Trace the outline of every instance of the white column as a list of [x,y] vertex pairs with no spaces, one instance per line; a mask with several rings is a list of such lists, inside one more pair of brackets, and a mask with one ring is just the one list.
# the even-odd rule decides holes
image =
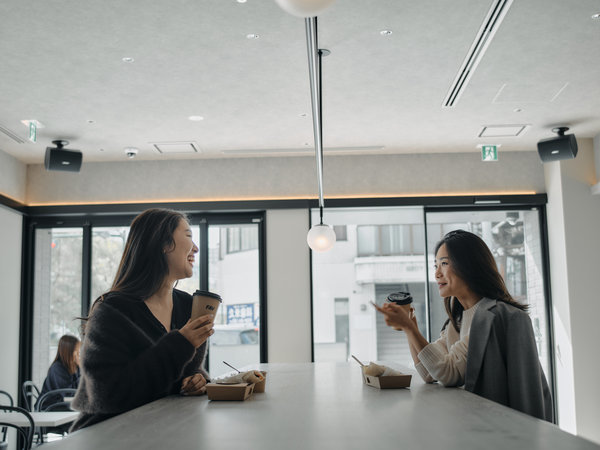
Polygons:
[[550,256],[550,270],[555,344],[554,348],[557,382],[558,417],[561,428],[600,443],[600,430],[597,425],[600,421],[600,385],[597,381],[600,365],[597,358],[600,329],[597,322],[600,315],[600,296],[597,285],[598,275],[598,256],[600,252],[600,196],[591,194],[590,187],[597,182],[594,167],[593,143],[591,139],[582,139],[578,141],[579,153],[575,159],[544,164],[548,201],[547,210]]

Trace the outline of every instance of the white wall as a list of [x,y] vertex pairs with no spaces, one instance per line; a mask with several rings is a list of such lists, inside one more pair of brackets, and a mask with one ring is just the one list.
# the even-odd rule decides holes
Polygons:
[[[127,161],[115,163],[85,163],[80,173],[47,172],[42,165],[27,166],[27,204],[104,203],[123,202],[236,200],[272,198],[316,198],[317,186],[315,160],[309,157],[265,157],[267,158],[208,159],[181,161]],[[500,193],[510,191],[545,192],[542,164],[536,152],[509,152],[500,154],[498,162],[482,162],[479,152],[444,154],[348,156],[326,156],[324,163],[324,196],[422,195],[427,194]]]
[[598,425],[600,418],[600,385],[597,380],[600,367],[597,357],[600,332],[597,322],[600,315],[600,300],[597,287],[598,273],[597,259],[600,254],[600,196],[591,194],[590,187],[597,182],[595,173],[592,140],[578,140],[579,152],[576,159],[546,164],[545,170],[548,198],[548,225],[550,252],[550,263],[555,339],[559,417],[561,427],[594,441],[600,443],[600,429]]
[[0,194],[22,203],[24,203],[26,199],[26,165],[22,163],[12,156],[0,150]]
[[307,210],[268,210],[266,220],[267,305],[268,341],[268,362],[311,362],[311,353],[310,274],[309,250],[305,240],[309,222]]
[[7,208],[0,206],[0,331],[0,389],[11,393],[16,404],[18,391],[19,334],[20,320],[21,260],[22,216]]

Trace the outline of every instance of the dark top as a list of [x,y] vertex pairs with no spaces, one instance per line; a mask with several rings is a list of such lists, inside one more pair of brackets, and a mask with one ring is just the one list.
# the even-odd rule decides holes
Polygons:
[[71,407],[82,412],[71,429],[75,430],[88,426],[168,395],[179,394],[183,378],[200,372],[208,379],[208,375],[202,368],[207,343],[196,349],[178,330],[190,319],[192,300],[191,295],[174,289],[171,328],[169,333],[141,299],[121,293],[112,293],[105,296],[103,301],[95,306],[85,327],[85,334],[81,349],[81,382]]
[[[52,390],[59,389],[70,388],[77,389],[80,377],[80,372],[79,367],[75,374],[70,374],[68,370],[61,361],[54,361],[50,367],[47,376],[45,380],[38,400],[46,393]],[[39,409],[42,410],[50,405],[64,401],[64,394],[58,394],[47,397],[46,398],[43,405],[39,405]],[[36,401],[36,407],[38,406]]]

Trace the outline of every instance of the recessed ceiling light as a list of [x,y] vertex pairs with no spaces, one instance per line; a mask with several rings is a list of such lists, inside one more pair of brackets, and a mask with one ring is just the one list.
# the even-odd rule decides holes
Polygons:
[[95,120],[91,119],[88,119],[87,122],[88,124],[92,124],[95,123]]
[[237,0],[238,3],[246,3],[247,0]]
[[247,34],[246,38],[250,40],[259,39],[260,36],[257,34]]
[[518,113],[522,112],[523,110],[520,108],[515,108],[513,111],[513,112]]
[[600,13],[597,13],[593,15],[592,14],[591,18],[596,20],[600,20]]
[[134,58],[130,57],[123,57],[122,60],[123,62],[130,63],[134,62]]
[[380,33],[382,36],[388,36],[393,34],[394,33],[390,30],[381,30]]
[[205,117],[197,115],[192,115],[187,118],[191,121],[203,121]]

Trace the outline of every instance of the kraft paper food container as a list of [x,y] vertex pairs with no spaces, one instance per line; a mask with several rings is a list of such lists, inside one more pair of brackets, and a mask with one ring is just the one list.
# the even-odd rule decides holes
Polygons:
[[206,385],[207,391],[207,395],[210,400],[239,401],[246,400],[253,392],[254,388],[254,384],[241,383],[235,384],[225,384],[209,383]]
[[363,381],[366,385],[380,389],[388,389],[405,388],[410,387],[412,376],[413,375],[407,374],[391,376],[381,376],[377,377],[363,374]]
[[266,378],[267,372],[263,371],[261,371],[262,374],[264,378],[263,381],[254,384],[254,393],[263,393],[265,392],[266,382]]

